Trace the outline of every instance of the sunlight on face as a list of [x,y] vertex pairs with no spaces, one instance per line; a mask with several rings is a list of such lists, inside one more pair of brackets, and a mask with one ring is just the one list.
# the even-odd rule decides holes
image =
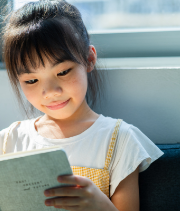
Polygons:
[[[87,90],[87,69],[82,65],[75,63],[71,61],[66,61],[57,65],[53,67],[47,60],[43,60],[45,61],[45,69],[42,65],[37,69],[29,74],[25,73],[19,76],[19,81],[22,89],[28,101],[36,108],[50,117],[56,119],[63,119],[70,118],[77,110],[81,109],[84,103]],[[63,104],[59,106],[56,104]]]

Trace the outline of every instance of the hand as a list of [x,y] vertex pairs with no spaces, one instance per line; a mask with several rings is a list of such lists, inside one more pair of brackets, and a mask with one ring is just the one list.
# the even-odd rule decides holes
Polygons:
[[57,178],[60,183],[64,183],[74,185],[70,187],[62,187],[50,189],[48,190],[49,194],[46,193],[47,190],[44,192],[45,196],[50,197],[56,197],[45,201],[46,206],[53,206],[56,208],[62,208],[71,211],[85,211],[83,210],[90,211],[109,211],[109,210],[113,211],[117,210],[113,204],[107,196],[89,179],[85,177],[73,175],[69,175],[71,176],[61,176]]

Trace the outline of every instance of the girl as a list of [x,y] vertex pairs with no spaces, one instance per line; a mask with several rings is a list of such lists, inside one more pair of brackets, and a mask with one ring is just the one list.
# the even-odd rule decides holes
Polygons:
[[0,132],[0,146],[5,153],[38,149],[55,145],[61,145],[66,152],[74,174],[57,178],[60,183],[64,183],[76,185],[72,187],[64,187],[46,190],[44,193],[46,197],[53,197],[44,202],[46,206],[53,206],[58,209],[62,208],[72,211],[139,211],[139,196],[138,177],[139,173],[147,169],[151,163],[163,155],[163,152],[141,132],[138,128],[119,119],[104,116],[95,112],[91,109],[98,98],[97,94],[101,84],[101,78],[95,66],[97,58],[96,50],[94,46],[90,44],[89,36],[83,22],[80,14],[77,8],[63,0],[57,0],[53,1],[40,1],[27,4],[12,14],[4,29],[3,37],[4,45],[4,59],[8,73],[9,79],[21,103],[20,87],[25,96],[32,106],[44,113],[38,117],[14,123]]

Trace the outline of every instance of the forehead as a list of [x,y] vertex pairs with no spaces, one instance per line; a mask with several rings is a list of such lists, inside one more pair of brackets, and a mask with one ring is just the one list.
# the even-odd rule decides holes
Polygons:
[[48,52],[42,49],[36,49],[35,47],[31,47],[21,52],[19,52],[16,58],[14,63],[16,72],[16,75],[19,76],[26,73],[28,74],[30,73],[34,73],[38,72],[42,70],[48,69],[52,69],[56,67],[58,65],[62,66],[66,65],[70,63],[79,63],[80,65],[79,56],[78,59],[73,55],[70,54],[70,55],[58,48],[58,50],[53,51],[49,50]]
[[68,64],[72,65],[70,64],[75,64],[75,62],[68,60],[57,60],[57,61],[50,59],[52,60],[50,60],[45,57],[43,57],[43,63],[37,56],[36,59],[35,58],[33,62],[32,62],[27,56],[26,61],[26,67],[24,67],[21,63],[20,66],[21,68],[19,76],[20,75],[28,73],[34,73],[38,72],[42,70],[49,69],[53,69],[57,67],[58,66],[62,67],[68,65]]

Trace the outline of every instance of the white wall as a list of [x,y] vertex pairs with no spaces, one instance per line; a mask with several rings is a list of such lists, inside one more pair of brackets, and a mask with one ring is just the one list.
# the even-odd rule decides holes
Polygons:
[[[110,116],[116,118],[120,118],[127,122],[136,126],[143,132],[155,143],[180,143],[180,76],[180,69],[175,67],[148,67],[150,68],[142,67],[138,68],[131,60],[132,65],[128,67],[122,67],[123,60],[121,63],[121,67],[117,68],[111,67],[105,72],[109,79],[105,89],[106,99],[102,102],[102,106],[98,106],[94,109],[99,113],[101,113],[106,116]],[[12,122],[18,120],[23,120],[24,118],[19,109],[13,94],[11,90],[5,70],[0,70],[0,77],[1,81],[0,86],[0,94],[1,98],[0,111],[0,130],[8,126]]]

